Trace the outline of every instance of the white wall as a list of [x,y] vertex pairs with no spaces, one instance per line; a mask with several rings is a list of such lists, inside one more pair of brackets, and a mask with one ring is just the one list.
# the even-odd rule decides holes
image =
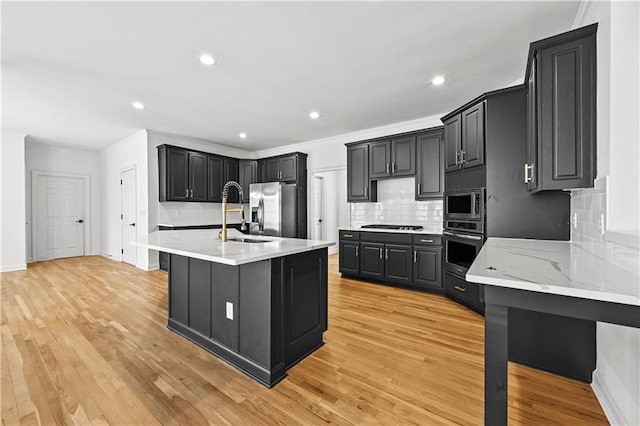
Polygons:
[[[121,251],[122,247],[121,224],[120,216],[121,212],[121,199],[120,176],[121,171],[132,166],[136,167],[136,227],[139,237],[148,233],[148,224],[149,220],[147,175],[148,171],[147,144],[147,132],[143,130],[99,152],[101,183],[100,187],[102,218],[101,235],[101,253],[118,261],[122,261]],[[144,269],[154,269],[154,265],[149,265],[149,250],[137,248],[137,267]]]
[[25,149],[26,163],[26,203],[27,231],[26,239],[27,255],[27,261],[33,261],[32,237],[33,221],[31,206],[32,202],[32,170],[57,173],[72,176],[89,176],[90,184],[90,203],[91,217],[84,219],[86,225],[85,244],[85,255],[90,255],[100,254],[100,187],[99,156],[97,152],[58,147],[39,143],[27,136]]
[[25,135],[3,130],[1,135],[0,148],[0,205],[0,237],[1,241],[0,248],[0,271],[6,271],[26,269],[26,224],[25,187]]
[[[589,217],[604,211],[608,218],[608,229],[637,236],[639,216],[640,183],[637,165],[640,161],[639,152],[640,101],[639,86],[640,41],[638,32],[640,25],[640,5],[636,2],[582,2],[574,23],[575,29],[598,21],[597,46],[597,163],[598,176],[596,188],[572,192],[572,211],[585,212],[583,229],[572,229],[572,240],[588,238],[599,243],[607,243],[593,221],[588,222]],[[611,424],[640,425],[640,330],[603,323],[597,323],[597,366],[594,376],[593,388]]]

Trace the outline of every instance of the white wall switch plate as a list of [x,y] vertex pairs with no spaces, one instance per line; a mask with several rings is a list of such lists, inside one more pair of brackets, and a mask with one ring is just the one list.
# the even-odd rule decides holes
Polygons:
[[230,320],[233,320],[233,303],[229,302],[226,302],[226,318]]

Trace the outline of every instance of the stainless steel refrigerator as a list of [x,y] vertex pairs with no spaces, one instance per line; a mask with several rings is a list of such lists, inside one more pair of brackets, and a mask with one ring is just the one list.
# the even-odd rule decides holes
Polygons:
[[257,235],[288,237],[295,238],[297,226],[296,207],[296,184],[287,184],[277,182],[250,184],[250,233]]

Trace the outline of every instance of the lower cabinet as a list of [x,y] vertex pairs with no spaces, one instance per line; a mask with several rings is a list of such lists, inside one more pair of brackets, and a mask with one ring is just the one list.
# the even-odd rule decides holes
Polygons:
[[432,236],[392,233],[345,231],[340,230],[339,247],[339,270],[344,276],[357,277],[383,283],[394,284],[443,293],[442,271],[442,249],[440,236]]

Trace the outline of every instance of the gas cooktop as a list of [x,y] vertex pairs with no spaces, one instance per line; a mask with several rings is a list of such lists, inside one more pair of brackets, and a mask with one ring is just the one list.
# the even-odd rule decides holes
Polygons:
[[377,229],[400,230],[408,230],[415,231],[422,230],[424,226],[408,225],[399,225],[377,224],[372,224],[370,225],[365,225],[361,226],[361,229]]

